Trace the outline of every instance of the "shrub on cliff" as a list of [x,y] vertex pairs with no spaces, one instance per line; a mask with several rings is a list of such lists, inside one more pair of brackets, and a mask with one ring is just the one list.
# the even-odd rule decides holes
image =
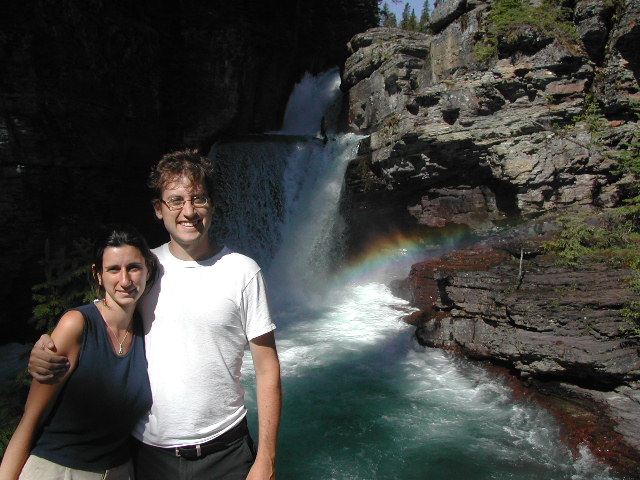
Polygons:
[[[565,227],[555,239],[546,242],[543,246],[547,252],[559,257],[558,265],[576,266],[586,257],[598,256],[616,266],[621,266],[631,269],[631,274],[628,279],[627,288],[640,294],[640,229],[637,222],[637,216],[640,206],[636,203],[633,208],[621,207],[605,214],[596,222],[590,215],[581,216],[571,215],[559,220]],[[624,335],[630,338],[640,338],[640,302],[632,301],[625,305],[619,312],[629,325]],[[629,211],[634,213],[630,221]]]
[[527,0],[494,0],[486,20],[483,40],[476,45],[475,55],[478,61],[483,62],[498,56],[508,56],[517,50],[524,51],[534,51],[556,39],[569,47],[578,44],[578,38],[575,26],[571,20],[573,12],[570,8],[566,8],[561,0],[544,0],[538,5],[533,5]]
[[625,217],[628,230],[638,232],[640,232],[640,188],[637,181],[640,176],[640,136],[636,136],[633,140],[625,144],[623,149],[617,151],[615,155],[618,159],[621,172],[631,174],[635,181],[630,191],[631,197],[624,200],[626,206],[620,207],[620,211]]
[[571,215],[559,220],[564,227],[556,239],[546,242],[543,246],[547,252],[559,257],[558,265],[573,266],[579,264],[581,259],[588,256],[617,250],[616,258],[626,256],[625,251],[629,248],[634,247],[636,242],[631,238],[620,234],[620,223],[617,215],[610,215],[599,224],[593,224],[590,217],[577,215]]
[[[626,217],[627,227],[630,231],[640,232],[640,186],[638,180],[640,177],[640,128],[636,128],[636,131],[630,140],[623,143],[619,149],[614,152],[610,152],[608,156],[617,160],[618,164],[617,174],[622,175],[628,175],[633,179],[629,193],[629,197],[624,200],[626,205],[620,208],[621,213]],[[633,106],[633,110],[637,121],[640,120],[640,101]]]

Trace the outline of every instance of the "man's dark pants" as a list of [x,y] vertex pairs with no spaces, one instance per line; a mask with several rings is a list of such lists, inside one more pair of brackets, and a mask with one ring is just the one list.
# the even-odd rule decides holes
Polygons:
[[146,445],[137,441],[133,451],[133,459],[135,468],[136,480],[245,480],[248,473],[255,460],[256,450],[246,425],[246,419],[235,428],[210,442],[197,447],[183,447],[177,453],[175,449],[167,449]]

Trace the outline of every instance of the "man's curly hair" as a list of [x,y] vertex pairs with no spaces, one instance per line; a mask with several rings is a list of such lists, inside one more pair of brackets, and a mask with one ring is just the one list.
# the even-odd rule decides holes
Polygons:
[[187,178],[193,185],[202,184],[207,188],[207,192],[210,197],[213,197],[216,191],[215,172],[214,166],[210,160],[203,156],[196,149],[184,149],[186,150],[177,151],[164,155],[161,159],[151,170],[147,184],[154,192],[156,198],[160,198],[163,190],[167,185],[183,176]]

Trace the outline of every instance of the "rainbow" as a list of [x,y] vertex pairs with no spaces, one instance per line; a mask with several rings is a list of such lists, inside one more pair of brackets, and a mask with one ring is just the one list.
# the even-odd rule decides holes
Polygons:
[[394,232],[379,238],[369,244],[362,251],[348,259],[345,266],[339,273],[335,279],[336,283],[344,284],[349,283],[368,283],[372,281],[388,281],[390,277],[408,275],[411,265],[439,256],[461,244],[463,240],[469,237],[469,230],[462,226],[453,226],[448,228],[410,234]]

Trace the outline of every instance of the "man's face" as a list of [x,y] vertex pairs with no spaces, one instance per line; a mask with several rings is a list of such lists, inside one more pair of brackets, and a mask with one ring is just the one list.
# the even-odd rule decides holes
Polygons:
[[[194,197],[208,197],[206,186],[201,184],[192,184],[187,177],[183,176],[175,179],[166,184],[161,195],[161,202],[157,202],[154,207],[157,218],[163,221],[164,225],[170,236],[173,244],[172,253],[180,258],[179,252],[173,250],[177,248],[186,253],[194,260],[202,259],[209,251],[208,231],[211,225],[214,208],[210,203],[205,207],[194,207],[192,201]],[[181,209],[171,211],[165,202],[169,202],[173,200],[182,200],[186,202]]]

